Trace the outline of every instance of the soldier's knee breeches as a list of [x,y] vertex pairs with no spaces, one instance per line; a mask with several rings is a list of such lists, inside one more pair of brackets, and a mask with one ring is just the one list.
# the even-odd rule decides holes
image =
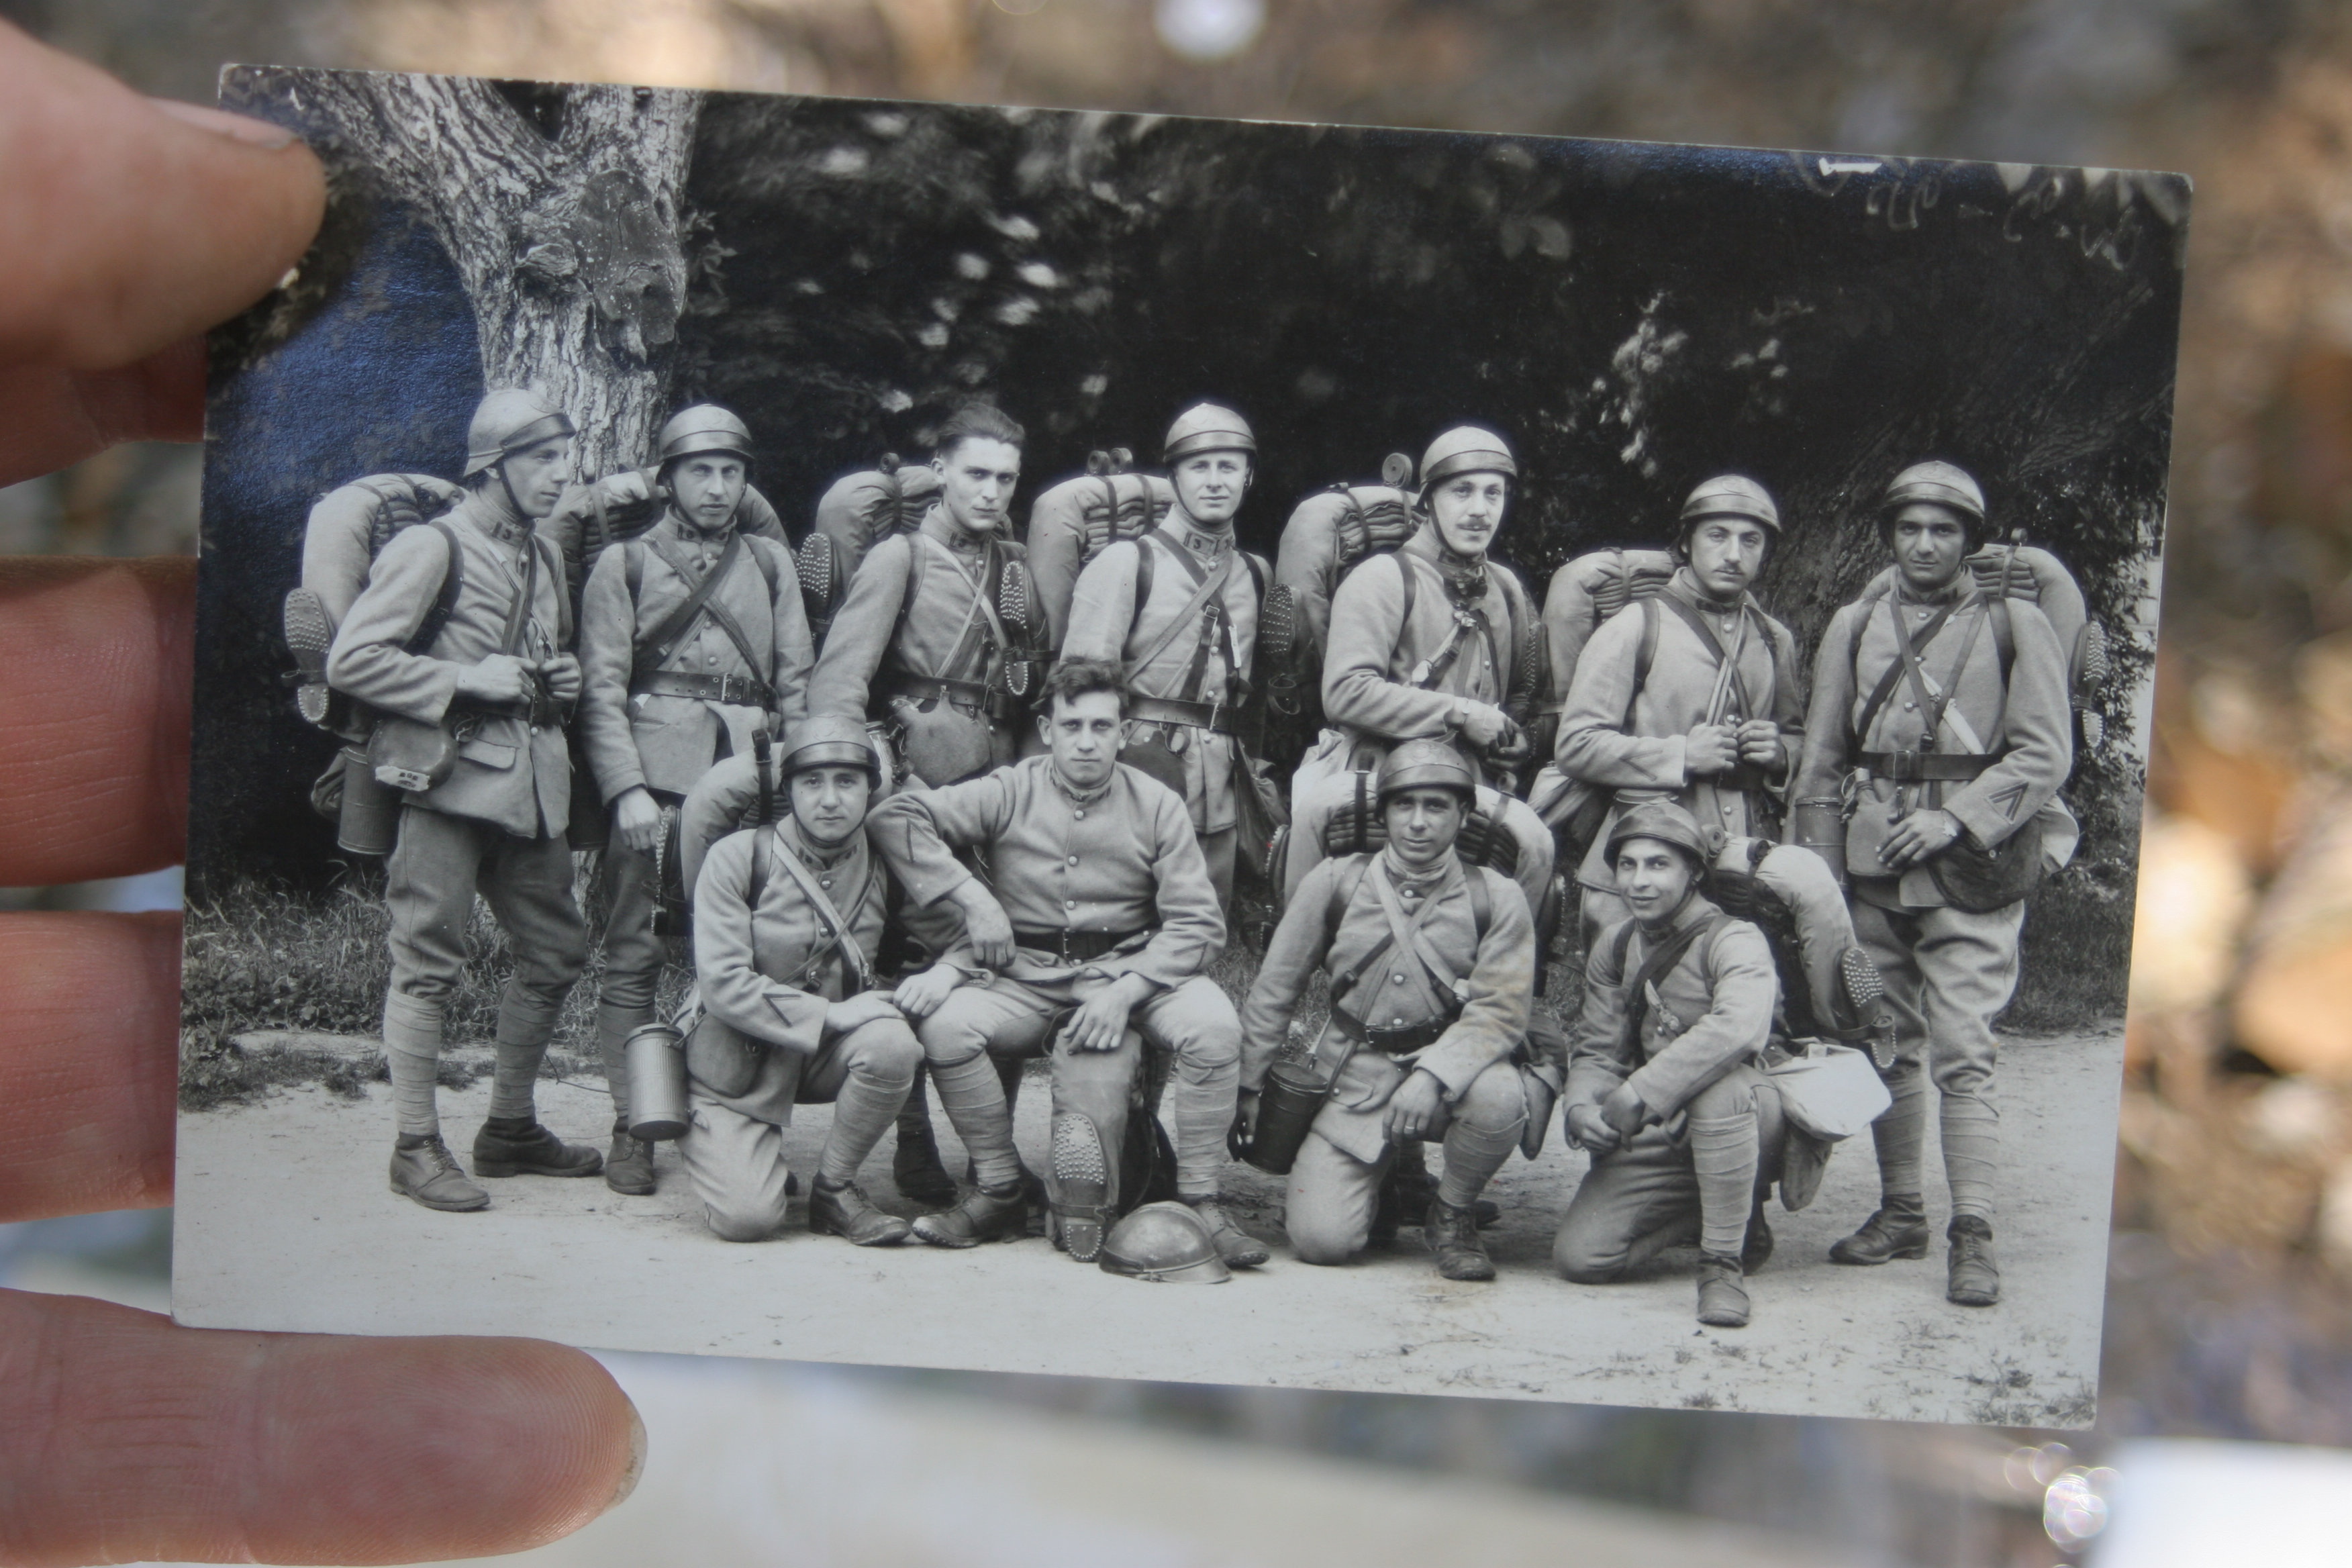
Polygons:
[[1479,1073],[1452,1110],[1453,1118],[1481,1132],[1515,1132],[1524,1126],[1529,1110],[1517,1069],[1507,1063],[1497,1063]]
[[925,1059],[925,1050],[910,1026],[887,1017],[863,1026],[845,1041],[845,1064],[849,1073],[880,1087],[904,1091],[911,1088],[917,1069]]
[[653,858],[615,846],[606,851],[604,880],[607,912],[603,937],[604,965],[600,985],[600,1000],[614,1007],[650,1007],[655,1002],[659,974],[666,959],[663,943],[654,931],[656,874]]

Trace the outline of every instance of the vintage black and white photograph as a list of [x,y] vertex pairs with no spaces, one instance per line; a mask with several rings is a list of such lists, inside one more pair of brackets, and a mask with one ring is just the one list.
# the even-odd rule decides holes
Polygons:
[[520,1332],[601,1347],[1139,1379],[2056,1426],[2094,1417],[2189,207],[2184,178],[2132,171],[252,67],[226,74],[223,106],[297,129],[331,170],[327,226],[277,291],[212,340],[186,911],[173,1306],[185,1324],[373,1333]]

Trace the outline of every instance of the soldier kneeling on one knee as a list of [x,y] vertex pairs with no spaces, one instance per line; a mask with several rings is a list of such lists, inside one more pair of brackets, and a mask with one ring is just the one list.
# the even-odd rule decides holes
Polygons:
[[1423,1235],[1444,1278],[1490,1280],[1495,1268],[1475,1225],[1481,1190],[1521,1142],[1529,1121],[1547,1121],[1556,1087],[1522,1061],[1529,1021],[1536,951],[1531,916],[1514,881],[1457,856],[1454,842],[1472,808],[1476,780],[1456,748],[1440,741],[1406,741],[1386,758],[1377,789],[1388,840],[1382,850],[1322,861],[1306,875],[1276,931],[1244,1009],[1243,1137],[1252,1143],[1275,1131],[1261,1124],[1262,1094],[1300,997],[1317,968],[1329,973],[1332,1012],[1314,1051],[1329,1090],[1290,1163],[1286,1226],[1298,1259],[1314,1264],[1342,1263],[1369,1245],[1384,1174],[1408,1142],[1443,1142],[1444,1171],[1423,1223]]
[[1611,828],[1605,852],[1631,918],[1608,928],[1594,942],[1588,962],[1583,1009],[1574,1037],[1566,1098],[1568,1133],[1593,1157],[1556,1237],[1555,1262],[1564,1276],[1581,1284],[1612,1282],[1676,1244],[1696,1239],[1701,1248],[1697,1316],[1711,1327],[1745,1327],[1750,1310],[1743,1276],[1761,1267],[1773,1244],[1762,1213],[1763,1173],[1780,1170],[1780,1099],[1758,1067],[1773,1023],[1780,983],[1767,939],[1754,924],[1729,917],[1699,889],[1714,843],[1687,812],[1671,802],[1653,801],[1629,808]]
[[754,1241],[771,1237],[785,1220],[789,1176],[782,1141],[795,1104],[832,1101],[835,1110],[810,1193],[809,1228],[866,1246],[896,1244],[910,1234],[907,1222],[873,1206],[855,1182],[858,1171],[903,1104],[922,1054],[908,1013],[919,975],[893,993],[870,988],[889,898],[887,875],[863,832],[871,792],[880,784],[880,762],[859,719],[820,715],[788,729],[778,760],[789,805],[780,820],[735,833],[711,847],[694,881],[696,974],[704,1014],[688,1038],[689,1124],[679,1147],[713,1231],[726,1240]]

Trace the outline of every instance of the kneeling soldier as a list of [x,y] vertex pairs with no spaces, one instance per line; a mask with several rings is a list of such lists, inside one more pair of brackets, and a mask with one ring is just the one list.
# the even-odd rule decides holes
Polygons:
[[1307,874],[1276,932],[1244,1007],[1244,1135],[1255,1134],[1259,1091],[1299,998],[1317,967],[1330,973],[1331,1013],[1325,1037],[1345,1041],[1332,1095],[1318,1113],[1290,1173],[1286,1227],[1301,1262],[1339,1264],[1367,1247],[1385,1171],[1406,1141],[1443,1141],[1445,1169],[1423,1222],[1423,1235],[1446,1279],[1492,1279],[1495,1270],[1475,1221],[1479,1193],[1520,1142],[1534,1103],[1549,1112],[1550,1091],[1531,1098],[1517,1064],[1528,1026],[1535,963],[1532,921],[1514,882],[1485,868],[1466,867],[1453,848],[1475,799],[1475,777],[1455,747],[1435,740],[1404,742],[1385,759],[1377,790],[1389,840],[1381,852],[1325,860]]
[[820,715],[789,730],[779,759],[790,808],[780,821],[735,833],[710,848],[695,884],[695,952],[704,1030],[719,1026],[719,1044],[730,1052],[739,1036],[757,1063],[747,1088],[705,1081],[726,1055],[688,1046],[690,1120],[680,1151],[712,1230],[726,1241],[761,1241],[783,1224],[789,1190],[782,1135],[796,1103],[833,1102],[836,1110],[811,1190],[809,1228],[864,1246],[896,1244],[909,1234],[906,1222],[872,1207],[854,1178],[905,1100],[922,1051],[892,994],[868,988],[887,905],[886,878],[862,831],[881,766],[860,720]]
[[[457,1163],[441,1138],[436,1096],[445,1003],[462,977],[468,924],[478,891],[507,934],[516,960],[499,1005],[491,1112],[473,1144],[475,1175],[592,1176],[603,1168],[596,1151],[565,1144],[536,1121],[532,1089],[564,999],[586,963],[586,936],[574,895],[568,842],[571,767],[562,718],[581,689],[560,558],[533,535],[533,521],[551,510],[572,472],[573,422],[530,390],[499,389],[484,397],[469,426],[465,495],[446,517],[400,531],[378,556],[328,652],[328,683],[380,715],[371,751],[406,773],[396,843],[386,863],[392,970],[383,1030],[399,1131],[390,1172],[392,1190],[436,1211],[478,1211],[490,1201]],[[388,742],[415,742],[400,758]]]
[[[1142,1042],[1175,1055],[1174,1125],[1179,1195],[1201,1214],[1227,1265],[1262,1264],[1269,1253],[1223,1214],[1216,1200],[1239,1079],[1240,1027],[1230,1000],[1204,971],[1223,945],[1225,927],[1184,799],[1140,771],[1118,763],[1125,696],[1116,666],[1068,659],[1048,679],[1050,712],[1040,723],[1051,750],[963,784],[897,795],[877,808],[871,837],[914,900],[960,907],[973,955],[995,973],[953,989],[919,1028],[940,1101],[974,1162],[977,1187],[952,1208],[917,1218],[918,1237],[953,1248],[1025,1235],[1027,1210],[1003,1089],[992,1058],[1052,1053],[1053,1140],[1046,1184],[1059,1238],[1076,1258],[1094,1259],[1108,1210],[1117,1208],[1121,1142]],[[953,852],[975,849],[990,880],[984,884]]]
[[1672,803],[1648,802],[1628,809],[1612,826],[1605,850],[1632,917],[1603,932],[1591,948],[1566,1096],[1568,1132],[1593,1159],[1555,1238],[1555,1263],[1565,1277],[1579,1283],[1610,1283],[1696,1233],[1701,1250],[1697,1316],[1711,1327],[1745,1327],[1750,1310],[1743,1279],[1769,1256],[1771,1236],[1761,1221],[1759,1172],[1777,1170],[1782,1126],[1780,1098],[1755,1064],[1769,1037],[1779,987],[1767,939],[1755,925],[1728,917],[1698,889],[1710,843],[1690,815]]

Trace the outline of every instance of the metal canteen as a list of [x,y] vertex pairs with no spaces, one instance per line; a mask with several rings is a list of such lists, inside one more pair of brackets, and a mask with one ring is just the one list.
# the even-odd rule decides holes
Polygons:
[[687,1074],[682,1035],[667,1024],[651,1023],[635,1029],[624,1044],[631,1116],[630,1136],[648,1142],[670,1141],[680,1137],[688,1128]]

